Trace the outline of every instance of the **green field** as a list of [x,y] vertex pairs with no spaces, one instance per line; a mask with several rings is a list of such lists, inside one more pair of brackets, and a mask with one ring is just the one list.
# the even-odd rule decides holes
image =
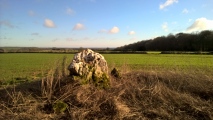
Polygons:
[[[181,70],[194,71],[196,70],[202,72],[206,72],[211,73],[213,70],[213,55],[190,55],[160,54],[103,54],[108,63],[109,68],[116,67],[120,68],[125,65],[132,70],[134,69],[149,70],[157,70],[161,71],[166,70]],[[73,54],[61,54],[41,53],[12,53],[8,54],[0,54],[0,80],[4,82],[7,81],[11,81],[20,79],[29,80],[37,79],[43,75],[40,74],[45,74],[57,64],[62,62],[64,57],[67,57],[66,64],[68,66],[73,57]]]

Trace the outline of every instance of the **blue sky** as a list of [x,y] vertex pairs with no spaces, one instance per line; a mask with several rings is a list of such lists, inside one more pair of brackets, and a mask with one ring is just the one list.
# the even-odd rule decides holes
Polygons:
[[0,0],[0,46],[36,47],[76,47],[74,48],[83,47],[117,47],[143,40],[150,39],[160,36],[167,35],[171,33],[174,34],[181,32],[189,33],[194,32],[198,32],[202,30],[213,30],[213,0],[151,0],[153,1],[147,0],[62,0],[58,1],[54,0]]

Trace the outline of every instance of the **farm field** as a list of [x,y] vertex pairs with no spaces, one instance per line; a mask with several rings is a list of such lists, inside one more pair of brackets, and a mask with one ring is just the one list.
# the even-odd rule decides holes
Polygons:
[[[109,68],[117,67],[120,68],[126,66],[130,70],[141,70],[150,71],[148,70],[162,71],[166,70],[167,71],[194,71],[206,72],[206,74],[210,74],[213,70],[213,55],[186,55],[164,54],[103,54],[108,63]],[[75,54],[62,54],[40,53],[20,53],[16,54],[11,53],[9,54],[0,54],[0,78],[1,82],[4,82],[18,80],[30,80],[37,79],[41,77],[51,69],[63,60],[64,56],[66,60],[65,66],[68,66],[74,55]]]

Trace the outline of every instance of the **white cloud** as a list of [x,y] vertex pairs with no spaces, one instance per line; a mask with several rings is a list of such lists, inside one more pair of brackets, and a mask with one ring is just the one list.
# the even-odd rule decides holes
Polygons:
[[36,14],[34,11],[30,10],[29,12],[28,10],[28,15],[31,16],[35,16]]
[[136,34],[135,31],[131,31],[127,34],[129,35],[133,35]]
[[46,27],[51,28],[57,27],[56,26],[53,21],[49,19],[45,19],[44,24],[42,24]]
[[99,30],[98,33],[104,33],[115,34],[119,32],[120,31],[118,27],[115,26],[109,30],[103,29]]
[[83,24],[79,23],[77,23],[73,28],[73,30],[81,30],[85,29],[85,26]]
[[186,9],[185,9],[181,12],[184,14],[186,14],[190,12]]
[[75,13],[75,11],[70,8],[67,8],[66,13],[70,15],[76,14]]
[[109,33],[114,34],[118,33],[119,32],[119,28],[115,26],[113,28],[109,30]]
[[212,30],[213,28],[213,20],[209,20],[205,18],[200,18],[196,19],[194,23],[186,29],[186,32],[193,32],[205,30]]
[[168,23],[166,22],[164,22],[161,26],[164,31],[168,32]]
[[161,4],[160,3],[159,9],[164,9],[164,8],[169,6],[173,4],[174,3],[178,3],[178,0],[167,0],[165,3]]

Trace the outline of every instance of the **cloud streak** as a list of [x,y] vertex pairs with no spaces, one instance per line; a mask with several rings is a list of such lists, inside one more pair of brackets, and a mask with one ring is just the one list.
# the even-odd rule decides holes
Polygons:
[[195,20],[193,24],[186,29],[186,32],[193,32],[205,30],[213,30],[213,20],[209,20],[205,18],[199,18]]
[[74,15],[75,13],[75,11],[70,8],[67,8],[66,13],[69,15]]
[[55,23],[51,20],[49,19],[45,19],[44,24],[42,24],[46,27],[51,28],[55,28],[56,27]]
[[4,26],[10,28],[15,28],[15,26],[14,25],[9,22],[11,21],[5,20],[1,21],[0,22],[0,26]]
[[164,3],[159,5],[159,9],[161,10],[175,3],[178,3],[178,0],[168,0]]
[[99,33],[107,33],[107,30],[106,29],[102,29],[97,32]]
[[40,34],[38,33],[31,33],[32,36],[38,36]]
[[185,9],[181,12],[184,14],[186,14],[190,12],[186,9]]

